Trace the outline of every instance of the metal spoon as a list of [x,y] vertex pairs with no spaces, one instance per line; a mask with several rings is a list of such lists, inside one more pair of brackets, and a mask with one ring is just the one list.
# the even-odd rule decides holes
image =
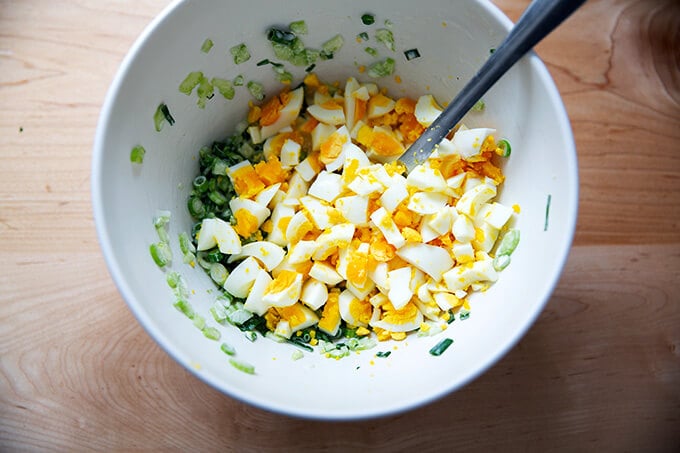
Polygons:
[[529,6],[505,39],[480,69],[447,107],[399,159],[406,167],[408,172],[425,161],[439,143],[475,104],[495,83],[507,71],[523,56],[583,4],[586,0],[534,0]]

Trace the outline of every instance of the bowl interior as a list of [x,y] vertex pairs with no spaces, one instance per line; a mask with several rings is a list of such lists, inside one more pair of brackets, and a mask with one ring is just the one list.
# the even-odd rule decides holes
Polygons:
[[[274,57],[264,36],[268,26],[304,19],[310,28],[304,43],[317,48],[327,39],[341,32],[346,43],[333,59],[318,64],[316,71],[322,80],[344,82],[349,75],[368,81],[356,68],[374,60],[354,38],[362,31],[372,32],[390,19],[398,50],[394,54],[372,42],[382,55],[394,57],[401,83],[390,77],[377,81],[395,96],[431,93],[444,103],[452,98],[508,32],[510,22],[494,7],[485,1],[453,2],[442,0],[423,2],[379,1],[321,3],[296,0],[281,2],[254,0],[238,5],[220,0],[195,0],[174,3],[150,25],[129,53],[113,83],[102,111],[95,144],[93,167],[93,201],[99,238],[112,276],[132,311],[151,336],[176,360],[204,380],[228,394],[261,407],[298,416],[338,419],[383,415],[420,405],[466,384],[502,356],[526,331],[546,302],[558,278],[569,249],[576,219],[577,193],[576,158],[568,120],[550,76],[536,56],[525,57],[485,97],[486,111],[467,115],[466,125],[494,127],[513,144],[513,153],[504,166],[506,178],[499,201],[522,207],[515,226],[521,230],[521,243],[495,286],[471,299],[472,311],[469,320],[454,323],[436,337],[409,337],[406,341],[379,343],[378,348],[335,361],[313,352],[294,362],[290,357],[296,347],[262,339],[251,343],[236,328],[220,326],[222,341],[210,341],[172,306],[173,298],[162,271],[150,259],[148,245],[158,240],[151,221],[157,209],[171,210],[170,234],[176,258],[172,267],[186,278],[193,293],[189,301],[207,320],[216,292],[208,276],[181,263],[176,237],[193,225],[185,206],[192,179],[198,171],[197,150],[217,139],[225,138],[246,114],[250,95],[243,87],[230,102],[216,94],[203,111],[196,106],[195,98],[179,93],[178,85],[190,71],[202,70],[206,75],[232,79],[238,75],[262,82],[270,95],[282,88],[270,67],[255,65],[261,59]],[[232,368],[218,344],[223,341],[235,346],[239,358],[256,366],[256,376],[247,375]],[[159,102],[167,103],[177,123],[156,133],[152,119]],[[253,56],[248,62],[234,66],[228,48],[243,41]],[[451,337],[455,343],[440,357],[432,357],[427,351],[443,337]],[[141,143],[148,150],[141,167],[129,162],[130,148]],[[376,13],[376,24],[367,28],[359,18],[366,12]],[[407,62],[402,51],[417,47],[422,57]],[[216,43],[208,55],[199,50],[206,37]],[[375,358],[375,351],[393,351],[388,359]],[[545,229],[547,198],[551,199],[549,226]],[[294,74],[299,82],[304,73],[301,68]]]

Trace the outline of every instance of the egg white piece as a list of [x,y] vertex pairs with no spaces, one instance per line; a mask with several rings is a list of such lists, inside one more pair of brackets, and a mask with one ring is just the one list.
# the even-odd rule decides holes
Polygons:
[[300,203],[299,199],[307,193],[309,185],[304,179],[299,172],[294,172],[290,178],[288,182],[288,189],[284,198],[283,203],[290,206],[296,206]]
[[317,249],[313,256],[314,260],[319,260],[324,259],[337,248],[345,248],[349,246],[354,234],[356,227],[350,223],[344,223],[342,224],[334,225],[319,235],[315,241],[317,245]]
[[408,204],[408,209],[422,215],[433,214],[444,208],[447,204],[449,200],[448,196],[444,194],[432,192],[415,192],[410,198]]
[[244,209],[257,218],[258,224],[258,228],[270,216],[271,212],[267,207],[253,200],[241,197],[233,198],[229,201],[229,206],[233,214],[236,214],[239,210]]
[[289,307],[278,310],[281,318],[276,328],[275,333],[288,338],[294,333],[298,331],[312,326],[318,322],[319,320],[318,316],[308,307],[300,303],[296,303]]
[[443,311],[447,311],[463,303],[454,295],[450,293],[446,292],[438,292],[433,294],[434,301],[439,307]]
[[460,189],[462,186],[466,176],[466,173],[460,173],[451,177],[446,180],[447,184],[448,187],[455,190],[456,189]]
[[311,135],[312,139],[312,149],[315,151],[319,150],[322,144],[336,131],[336,127],[332,125],[327,124],[320,122],[312,131]]
[[252,287],[248,294],[244,307],[247,310],[260,316],[264,315],[270,306],[262,301],[262,296],[267,285],[273,280],[267,271],[261,269],[257,274]]
[[385,293],[389,291],[389,277],[388,279],[389,265],[385,262],[378,262],[373,269],[369,268],[368,274],[368,278],[372,280],[381,293]]
[[301,109],[304,96],[304,89],[301,87],[288,93],[287,102],[281,109],[279,113],[279,118],[270,125],[260,127],[260,136],[261,140],[267,139],[282,130],[283,128],[291,126],[299,115]]
[[283,248],[271,242],[265,241],[257,241],[243,245],[240,253],[231,255],[228,260],[229,263],[251,256],[257,258],[264,266],[267,271],[270,271],[279,265],[284,258],[285,252]]
[[437,103],[432,95],[428,94],[420,97],[417,101],[414,114],[417,120],[422,126],[426,127],[430,126],[435,119],[440,115],[443,110]]
[[309,276],[330,286],[334,286],[343,281],[343,277],[331,266],[322,262],[315,262],[311,268],[309,272]]
[[[360,87],[358,81],[353,77],[349,77],[346,82],[344,92],[345,118],[346,119],[345,123],[349,129],[352,129],[357,119],[358,120],[362,118],[355,118],[355,111],[357,95],[356,97],[354,94]],[[364,90],[367,96],[368,96],[367,90]]]
[[345,124],[345,116],[344,111],[341,105],[327,101],[323,103],[311,105],[307,108],[307,112],[321,123],[335,126]]
[[324,283],[310,277],[303,285],[300,301],[304,303],[313,310],[317,310],[325,304],[328,299],[328,288]]
[[452,247],[452,251],[457,262],[462,264],[470,262],[474,260],[475,256],[474,257],[475,252],[473,247],[470,242],[461,242],[455,241]]
[[291,264],[299,264],[310,260],[318,248],[317,242],[313,241],[306,241],[302,240],[291,246],[289,246],[288,261]]
[[468,242],[475,238],[475,227],[473,221],[466,215],[459,215],[454,221],[452,227],[452,232],[456,240],[460,242]]
[[446,234],[452,230],[454,220],[454,216],[453,212],[457,212],[452,208],[447,206],[446,208],[441,210],[436,213],[425,216],[427,224],[440,235]]
[[384,186],[376,179],[365,172],[361,171],[347,186],[347,187],[356,194],[363,196],[368,196],[374,193],[382,192],[384,190]]
[[308,194],[316,197],[329,203],[331,203],[342,193],[343,189],[342,176],[339,174],[326,171],[320,172],[315,180],[309,188]]
[[379,328],[393,332],[407,332],[412,331],[418,329],[423,321],[423,316],[420,310],[416,310],[413,318],[409,320],[401,320],[404,322],[396,323],[391,323],[382,319],[378,319],[371,322],[371,326]]
[[404,307],[409,302],[413,295],[413,293],[410,287],[411,273],[411,269],[409,266],[397,269],[388,272],[389,287],[390,288],[387,296],[394,308],[398,310]]
[[281,183],[276,183],[266,188],[257,194],[254,200],[259,204],[268,208],[271,208],[270,204],[278,192],[281,185]]
[[459,290],[466,290],[472,283],[483,282],[496,282],[498,275],[493,266],[493,260],[488,259],[475,261],[471,264],[459,265],[444,273],[443,278],[449,291],[454,293]]
[[311,218],[316,228],[323,230],[331,226],[331,220],[329,212],[330,206],[321,200],[311,196],[304,196],[300,198],[300,202]]
[[369,159],[364,151],[356,145],[350,141],[347,141],[343,146],[343,150],[345,157],[345,166],[348,166],[350,161],[356,160],[358,163],[357,169],[365,168],[371,165],[370,159]]
[[390,213],[394,211],[400,203],[407,199],[409,195],[406,183],[406,179],[400,176],[398,177],[392,178],[392,182],[382,194],[379,200],[381,205]]
[[366,327],[367,323],[361,321],[360,319],[356,318],[352,312],[352,305],[360,303],[358,298],[349,290],[345,290],[340,293],[338,300],[338,303],[341,317],[348,325],[353,326],[361,326]]
[[481,206],[495,196],[497,191],[495,187],[484,183],[482,183],[465,192],[456,204],[456,208],[459,213],[464,214],[472,218],[474,218],[478,212]]
[[447,187],[446,181],[439,170],[423,165],[418,165],[409,173],[406,179],[407,185],[426,192],[442,192],[446,190],[448,186]]
[[399,229],[388,212],[382,207],[372,213],[370,217],[371,220],[381,232],[385,238],[386,241],[398,249],[404,245],[406,241]]
[[303,238],[304,234],[312,225],[311,223],[303,211],[297,211],[292,217],[289,222],[284,235],[285,239],[288,243],[288,245],[299,241]]
[[209,218],[202,221],[198,236],[197,249],[199,251],[209,250],[217,245],[221,253],[227,254],[240,253],[242,247],[240,239],[233,227],[228,223],[218,218]]
[[301,294],[303,277],[302,274],[295,272],[295,277],[286,287],[279,290],[272,290],[272,285],[276,283],[277,276],[266,288],[262,296],[262,302],[275,307],[287,307],[293,305],[298,301]]
[[345,153],[346,149],[346,145],[351,142],[351,137],[347,127],[343,125],[334,132],[329,139],[338,140],[342,143],[342,147],[339,155],[333,160],[325,164],[325,167],[328,172],[334,172],[338,170],[343,167],[346,157]]
[[509,220],[515,212],[510,208],[496,202],[489,204],[484,204],[480,209],[477,218],[482,220],[495,228],[500,230]]
[[272,231],[268,234],[267,239],[268,241],[283,247],[288,245],[285,234],[286,229],[283,227],[285,222],[282,222],[282,219],[294,217],[295,209],[280,202],[274,209],[271,216],[272,227]]
[[310,157],[307,157],[295,167],[296,173],[298,173],[302,179],[306,182],[310,182],[316,176],[318,172],[315,165],[312,164]]
[[369,100],[367,111],[367,115],[369,119],[377,118],[386,114],[390,112],[395,108],[396,102],[392,99],[379,93],[374,94]]
[[476,228],[475,233],[475,237],[472,241],[472,245],[474,246],[476,250],[488,253],[493,247],[499,235],[500,230],[496,228],[485,222],[483,222],[480,226]]
[[396,251],[397,255],[405,261],[431,276],[436,281],[441,281],[443,273],[453,268],[454,262],[447,251],[441,247],[420,243],[408,243]]
[[455,133],[452,139],[453,144],[463,159],[467,159],[481,154],[482,145],[488,136],[494,134],[497,130],[489,128],[474,128],[476,129],[459,130]]
[[335,207],[347,221],[358,226],[365,226],[368,222],[368,210],[369,198],[364,196],[354,195],[343,197],[335,199]]
[[362,285],[357,285],[351,282],[347,281],[346,284],[347,289],[356,297],[360,300],[364,299],[375,289],[375,285],[373,281],[367,278],[365,283]]
[[246,298],[260,271],[263,270],[256,259],[252,257],[248,257],[236,266],[228,276],[223,286],[225,290],[234,296],[240,298]]
[[287,139],[282,146],[280,156],[280,161],[283,168],[289,169],[299,164],[299,159],[300,155],[301,145],[294,141],[289,139]]
[[439,237],[440,235],[438,232],[428,225],[427,221],[423,218],[421,221],[419,228],[419,233],[421,237],[423,243],[427,243]]
[[[451,140],[444,138],[436,147],[437,157],[445,157],[458,154],[457,149]],[[432,158],[432,155],[429,157]]]

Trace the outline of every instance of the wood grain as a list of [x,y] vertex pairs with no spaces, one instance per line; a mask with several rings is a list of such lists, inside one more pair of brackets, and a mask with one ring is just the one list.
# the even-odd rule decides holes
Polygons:
[[[680,451],[680,87],[680,3],[673,0],[592,0],[537,48],[556,81],[571,119],[578,148],[581,183],[580,214],[575,242],[562,279],[541,318],[517,346],[492,369],[460,391],[427,406],[394,417],[347,423],[309,422],[269,413],[233,400],[197,380],[162,351],[135,321],[111,282],[99,250],[91,216],[89,188],[90,154],[97,116],[110,80],[128,48],[148,22],[167,5],[167,1],[0,0],[0,451],[129,451],[133,450],[192,451],[344,451],[352,449],[375,451],[431,451],[504,449],[514,451]],[[527,0],[500,0],[496,3],[515,21],[527,4]]]

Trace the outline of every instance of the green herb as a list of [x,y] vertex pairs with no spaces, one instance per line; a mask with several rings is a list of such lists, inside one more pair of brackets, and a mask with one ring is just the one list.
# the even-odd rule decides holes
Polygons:
[[218,262],[211,265],[209,273],[212,280],[220,286],[223,286],[228,276],[228,272],[224,265]]
[[157,215],[153,218],[153,224],[156,231],[160,240],[165,243],[169,243],[170,239],[166,227],[170,220],[170,211],[158,211]]
[[190,319],[192,319],[195,317],[195,313],[191,305],[187,301],[183,299],[179,299],[174,303],[174,307]]
[[193,322],[194,326],[200,330],[202,330],[205,328],[206,322],[204,317],[198,314],[195,314],[193,318]]
[[290,31],[298,35],[303,35],[308,33],[308,28],[305,21],[303,20],[300,20],[292,22],[289,25]]
[[298,360],[303,358],[304,357],[304,353],[303,352],[299,350],[296,350],[292,353],[291,358],[293,360]]
[[471,109],[472,111],[477,112],[483,112],[485,108],[485,102],[481,99],[475,103]]
[[493,54],[496,50],[496,48],[490,48],[489,51],[490,54]]
[[547,199],[545,211],[545,213],[544,231],[548,230],[549,221],[549,217],[551,201],[551,194],[548,194]]
[[299,337],[293,337],[289,339],[286,341],[296,346],[309,352],[313,352],[313,348],[307,344],[302,341]]
[[241,75],[239,75],[234,78],[233,83],[234,86],[243,86],[244,84],[244,77]]
[[309,73],[310,72],[314,70],[316,66],[316,64],[311,64],[311,65],[306,68],[305,67],[305,72]]
[[449,338],[446,338],[442,340],[429,350],[429,353],[434,356],[440,356],[453,342],[453,340]]
[[220,346],[220,349],[226,354],[230,356],[234,356],[236,353],[235,349],[230,345],[226,343],[222,343]]
[[375,16],[372,14],[366,13],[361,16],[362,23],[365,25],[371,25],[375,23]]
[[190,72],[180,84],[179,87],[179,91],[187,95],[190,95],[194,88],[199,84],[201,80],[204,76],[201,71],[193,71],[195,72]]
[[468,311],[464,311],[460,313],[459,318],[462,321],[467,320],[470,316],[470,312]]
[[227,313],[225,307],[220,303],[216,301],[210,308],[209,310],[215,321],[219,323],[222,323],[227,320]]
[[253,375],[255,374],[255,370],[254,366],[244,362],[235,360],[236,359],[231,358],[230,360],[229,358],[229,363],[235,368],[245,373]]
[[394,73],[395,65],[395,60],[391,58],[386,58],[385,60],[374,63],[369,67],[367,73],[370,77],[374,78],[378,78],[390,75]]
[[189,264],[195,261],[195,255],[196,249],[187,232],[183,231],[179,234],[178,238],[180,250],[182,254],[184,259],[184,263]]
[[201,109],[205,108],[207,100],[212,98],[214,93],[214,87],[210,81],[204,76],[202,76],[198,85],[197,92],[198,99],[197,104]]
[[242,43],[237,45],[230,48],[230,52],[233,58],[234,63],[238,65],[243,63],[249,60],[251,56],[248,49],[245,44]]
[[217,328],[213,327],[204,327],[202,330],[203,335],[207,338],[213,340],[217,341],[221,338],[221,334]]
[[251,330],[252,331],[246,331],[244,334],[247,339],[252,342],[256,341],[257,340],[257,336],[256,332]]
[[393,34],[390,30],[386,29],[378,29],[375,33],[376,40],[382,43],[391,51],[395,51],[395,43]]
[[154,114],[154,123],[155,129],[158,133],[162,130],[164,122],[168,122],[171,126],[174,125],[175,121],[170,112],[166,104],[161,102],[157,108]]
[[520,240],[520,234],[519,230],[515,229],[509,229],[503,236],[501,240],[497,250],[496,255],[511,255],[516,248]]
[[261,83],[254,81],[249,81],[247,84],[247,88],[250,93],[256,100],[261,101],[265,98],[264,87]]
[[392,28],[393,24],[391,20],[387,19],[385,19],[384,23],[385,27],[390,28]]
[[509,157],[511,154],[512,149],[510,143],[505,139],[503,139],[499,141],[497,146],[502,150],[501,156],[504,157]]
[[390,356],[391,355],[391,351],[380,351],[376,353],[376,357],[381,358],[386,358]]
[[263,59],[256,63],[256,66],[263,66],[271,63],[269,59]]
[[455,315],[453,311],[454,310],[449,310],[449,317],[447,321],[447,324],[450,324],[454,322],[455,320]]
[[362,32],[357,35],[357,38],[364,41],[368,41],[369,40],[369,36],[368,33],[364,32]]
[[162,268],[170,263],[172,259],[172,254],[171,250],[169,246],[166,242],[159,242],[150,245],[150,253],[156,265]]
[[339,34],[323,43],[321,47],[323,52],[327,54],[331,55],[341,49],[344,43],[344,38]]
[[493,266],[496,271],[501,271],[507,267],[510,263],[511,259],[510,255],[497,255],[493,260]]
[[19,128],[19,132],[21,133],[25,130],[24,129],[21,125]]
[[140,145],[135,145],[132,149],[130,153],[130,161],[133,163],[142,164],[144,159],[145,153],[146,152],[144,147]]
[[270,28],[267,32],[267,38],[270,42],[280,44],[288,45],[294,42],[297,38],[296,34],[292,31],[288,31],[276,28]]
[[204,53],[208,53],[212,48],[214,44],[212,40],[208,38],[206,38],[201,47],[201,51]]
[[235,92],[232,82],[228,80],[220,78],[211,78],[211,84],[216,88],[217,88],[220,93],[225,99],[230,100],[234,98]]
[[365,52],[374,57],[378,56],[378,52],[375,48],[371,47],[366,47],[364,50]]
[[420,54],[418,48],[414,48],[404,51],[405,58],[409,61],[418,58],[420,58]]

